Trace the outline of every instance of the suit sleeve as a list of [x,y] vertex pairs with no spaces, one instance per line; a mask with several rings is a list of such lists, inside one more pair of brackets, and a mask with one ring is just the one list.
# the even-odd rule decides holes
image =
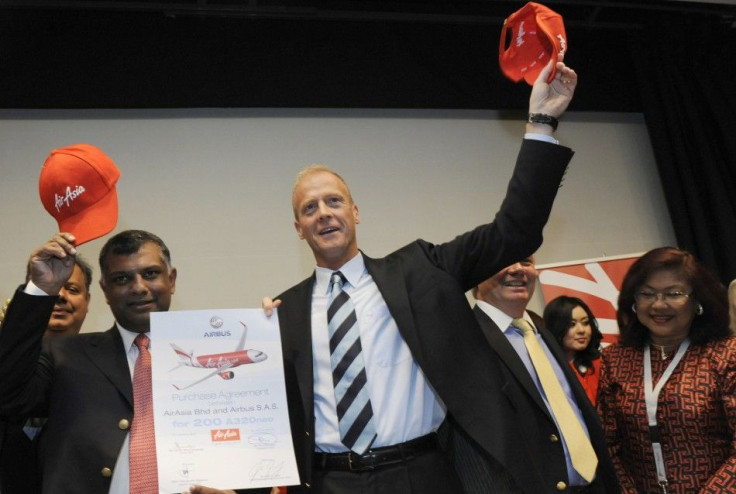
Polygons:
[[717,381],[720,389],[721,399],[726,416],[731,442],[731,449],[732,453],[726,460],[706,482],[699,492],[709,493],[736,492],[736,344],[730,344],[720,358],[723,363],[722,368],[717,370],[718,377]]
[[41,356],[42,339],[57,297],[28,295],[19,289],[10,303],[0,331],[0,398],[0,415],[27,415],[42,408],[48,386],[51,379],[50,364],[47,358]]
[[551,208],[573,152],[569,148],[544,142],[525,139],[522,144],[513,174],[510,180],[505,197],[492,222],[478,227],[444,244],[434,245],[423,242],[422,247],[435,264],[460,281],[466,291],[493,275],[501,269],[534,253],[541,244],[543,237],[542,232],[551,212]]

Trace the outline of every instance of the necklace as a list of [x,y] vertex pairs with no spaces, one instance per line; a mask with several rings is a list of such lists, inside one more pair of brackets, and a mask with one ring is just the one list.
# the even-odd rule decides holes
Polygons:
[[650,343],[652,347],[660,352],[660,356],[662,360],[667,360],[668,356],[667,354],[675,350],[680,346],[679,344],[675,345],[666,346],[654,344],[655,343]]

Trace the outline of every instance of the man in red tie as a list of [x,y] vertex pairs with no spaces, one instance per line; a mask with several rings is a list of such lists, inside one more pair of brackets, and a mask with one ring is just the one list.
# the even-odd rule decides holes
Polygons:
[[[155,444],[151,435],[152,424],[146,426],[137,406],[151,407],[133,391],[134,374],[145,362],[138,359],[148,351],[137,337],[149,333],[150,312],[168,310],[175,287],[177,271],[172,267],[170,252],[162,240],[154,234],[139,230],[127,230],[107,240],[100,253],[101,287],[115,319],[113,326],[106,332],[84,333],[66,338],[52,338],[42,346],[41,341],[61,290],[72,272],[77,252],[72,234],[58,233],[30,255],[30,282],[18,290],[9,305],[0,334],[0,414],[31,414],[48,418],[40,443],[43,493],[157,493]],[[136,429],[143,429],[143,458],[135,458],[137,439],[130,437]],[[147,379],[150,386],[150,366]]]

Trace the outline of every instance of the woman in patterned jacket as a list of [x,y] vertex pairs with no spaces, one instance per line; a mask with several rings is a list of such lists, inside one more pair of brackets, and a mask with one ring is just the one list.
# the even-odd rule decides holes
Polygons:
[[619,297],[617,317],[620,331],[620,342],[604,349],[597,406],[602,419],[611,455],[624,491],[628,493],[713,493],[736,492],[736,338],[732,337],[728,325],[728,305],[725,287],[688,252],[665,246],[648,252],[632,265],[623,282]]

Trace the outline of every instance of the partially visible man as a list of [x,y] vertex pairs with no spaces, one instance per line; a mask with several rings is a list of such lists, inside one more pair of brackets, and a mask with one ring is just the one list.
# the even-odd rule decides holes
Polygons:
[[[0,338],[0,413],[44,417],[49,418],[39,442],[43,493],[130,494],[129,433],[133,419],[133,370],[140,351],[134,342],[137,336],[149,332],[151,312],[169,310],[178,271],[172,267],[170,252],[162,240],[154,234],[139,230],[128,230],[111,237],[100,251],[101,287],[115,319],[113,327],[106,332],[84,333],[62,338],[47,338],[42,346],[42,338],[61,291],[72,273],[76,254],[73,235],[60,232],[30,255],[30,280],[25,288],[17,291],[8,307]],[[150,447],[146,461],[155,465],[155,448]],[[150,484],[149,489],[135,492],[159,492],[156,486]]]
[[[40,492],[40,478],[37,461],[35,439],[43,426],[43,419],[20,417],[9,417],[0,421],[0,491],[4,494],[32,494]],[[92,278],[92,267],[78,255],[71,276],[62,287],[45,331],[44,338],[78,334],[88,311]],[[26,284],[30,279],[30,264],[26,271]]]
[[[78,334],[87,315],[90,297],[90,289],[92,278],[92,267],[84,260],[78,254],[75,259],[75,265],[71,275],[67,281],[62,287],[47,327],[44,337],[54,337],[64,335]],[[31,280],[30,265],[28,265],[26,276],[26,283]]]
[[[503,269],[474,288],[472,292],[477,301],[473,310],[483,332],[501,363],[502,385],[498,400],[502,405],[486,418],[496,429],[497,440],[490,451],[485,452],[466,434],[454,427],[450,435],[450,450],[467,494],[481,494],[534,492],[544,485],[544,492],[616,492],[618,488],[598,417],[579,382],[572,373],[564,355],[552,335],[542,327],[543,320],[526,308],[533,294],[538,276],[532,255]],[[568,444],[558,425],[560,420],[545,391],[536,362],[525,342],[519,319],[523,319],[534,332],[533,337],[542,349],[554,375],[574,416],[588,437],[583,437],[583,448],[587,448],[589,460],[597,459],[599,473],[590,483],[574,468],[569,451],[572,444]],[[505,433],[509,422],[517,426],[515,435]]]

